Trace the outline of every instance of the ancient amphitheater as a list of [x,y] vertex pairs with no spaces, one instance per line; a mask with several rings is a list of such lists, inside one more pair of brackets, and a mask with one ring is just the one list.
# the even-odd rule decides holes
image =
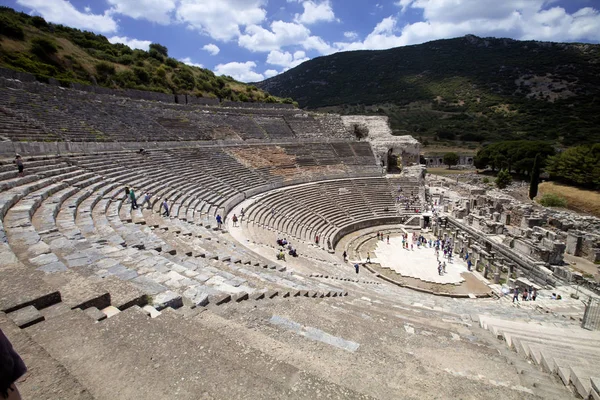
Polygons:
[[[469,186],[425,175],[418,163],[419,143],[409,137],[392,137],[384,119],[312,113],[284,106],[230,103],[84,87],[69,89],[34,82],[31,76],[3,71],[0,88],[0,325],[30,369],[18,385],[25,399],[379,398],[383,399],[600,398],[600,356],[595,283],[567,266],[565,259],[592,264],[597,251],[598,220],[570,215],[560,227],[557,216]],[[448,274],[438,275],[435,253],[429,241],[438,238],[453,245],[454,261],[448,260]],[[537,288],[537,300],[513,302],[505,287]],[[405,167],[400,175],[384,173],[389,151],[400,157]],[[370,126],[369,140],[357,142],[348,128],[356,122]],[[278,260],[279,240],[286,239],[299,255]],[[134,189],[140,207],[133,210],[123,189]],[[25,174],[20,177],[13,162],[16,152],[24,159]],[[413,234],[423,235],[426,245],[411,241]],[[165,200],[171,213],[162,213]],[[146,192],[151,200],[142,205]],[[220,228],[216,216],[225,219]]]

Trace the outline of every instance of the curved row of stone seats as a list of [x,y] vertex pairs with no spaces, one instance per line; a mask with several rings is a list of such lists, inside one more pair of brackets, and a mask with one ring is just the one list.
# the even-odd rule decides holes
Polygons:
[[[55,212],[55,206],[79,191],[77,190],[64,190],[68,184],[67,176],[63,175],[63,182],[45,186],[20,199],[17,204],[9,209],[5,218],[9,243],[14,251],[25,264],[36,266],[48,273],[62,272],[66,270],[64,260],[67,264],[71,259],[64,258],[71,255],[64,244],[58,248],[67,252],[62,252],[60,260],[51,250],[49,246],[41,241],[40,235],[31,224],[30,216],[40,209],[43,215],[39,218],[42,222],[37,226],[46,228],[53,224],[49,221]],[[79,252],[77,259],[97,260],[96,268],[102,268],[95,272],[100,277],[115,276],[120,279],[129,280],[137,277],[135,270],[118,263],[119,259],[115,254],[119,250],[108,246],[102,246],[95,249],[89,247],[84,251]],[[110,222],[118,226],[118,221],[111,221],[107,222],[105,214],[109,209],[110,204],[106,205],[106,198],[91,197],[89,204],[95,218],[91,218],[92,229],[81,229],[85,233],[97,234],[91,237],[101,244],[109,237],[117,238],[115,242],[123,242],[118,233],[110,226]],[[112,184],[103,188],[103,194],[118,186],[114,194],[121,192],[121,185]],[[77,170],[78,180],[86,179],[90,174],[83,174]],[[52,202],[47,205],[42,202],[48,197],[52,198]],[[166,293],[170,300],[174,300],[173,293]],[[86,206],[86,200],[81,203],[82,208]],[[120,254],[131,257],[132,253]],[[110,254],[109,258],[101,257],[106,254]],[[52,244],[57,240],[53,237]],[[100,220],[104,215],[104,221]]]
[[[154,231],[174,248],[179,250],[175,257],[186,262],[186,258],[200,256],[215,265],[216,261],[209,261],[216,258],[222,262],[219,267],[224,273],[229,282],[240,283],[250,282],[254,286],[267,285],[278,290],[316,290],[322,292],[339,293],[340,289],[317,282],[308,282],[304,279],[298,279],[295,274],[287,272],[285,266],[274,265],[259,255],[236,245],[223,236],[216,236],[214,231],[200,230],[196,227],[177,220],[148,216],[147,221],[161,221],[161,228]],[[207,283],[213,283],[210,279]]]
[[118,140],[134,141],[143,140],[143,136],[124,122],[114,120],[100,110],[97,105],[91,105],[85,97],[76,96],[78,92],[67,93],[57,96],[32,93],[23,90],[0,87],[0,105],[12,110],[17,110],[32,120],[37,122],[48,131],[64,140],[79,141],[95,141]]
[[506,341],[507,346],[529,358],[546,372],[558,375],[565,385],[572,385],[582,398],[587,399],[591,396],[597,399],[600,395],[600,368],[598,364],[600,360],[600,332],[587,331],[576,325],[568,327],[558,327],[554,324],[537,324],[496,318],[482,315],[479,319],[480,326],[490,331],[497,337]]
[[[129,238],[138,238],[142,237],[141,243],[156,243],[157,248],[161,248],[164,254],[165,248],[172,249],[172,246],[168,247],[150,232],[140,232],[141,229],[135,224],[130,224],[134,219],[133,215],[128,207],[123,207],[123,192],[121,188],[117,188],[114,193],[110,196],[112,200],[108,207],[104,209],[101,205],[95,206],[100,208],[100,214],[107,212],[111,227],[119,234],[119,238],[123,238],[124,243],[131,245]],[[231,249],[226,249],[218,248],[216,249],[210,249],[204,252],[204,256],[219,253],[229,254],[228,257],[231,258],[233,253]],[[134,181],[132,185],[144,187],[142,182]],[[125,221],[125,224],[119,221],[117,213],[121,221]],[[110,236],[106,232],[103,236]],[[129,223],[130,227],[126,227],[127,223]],[[140,222],[138,216],[138,223]],[[148,229],[146,226],[144,230]]]
[[74,141],[146,141],[151,133],[153,141],[194,140],[291,140],[298,138],[354,140],[344,127],[339,116],[331,115],[314,116],[308,113],[285,109],[234,109],[168,104],[79,91],[55,86],[9,80],[0,77],[0,105],[5,112],[0,113],[0,136],[4,131],[11,140],[46,140],[50,139]]
[[20,115],[16,112],[4,107],[0,107],[0,139],[5,140],[11,140],[15,141],[26,140],[42,141],[49,140],[57,140],[60,138],[53,135],[53,133],[47,131],[41,126]]
[[370,179],[355,179],[327,181],[297,186],[271,192],[259,197],[246,211],[246,223],[255,223],[265,228],[272,229],[290,237],[309,242],[315,241],[316,236],[320,236],[321,244],[329,246],[328,239],[330,240],[335,232],[346,226],[363,221],[379,218],[398,216],[393,195],[387,179],[383,178],[374,178]]

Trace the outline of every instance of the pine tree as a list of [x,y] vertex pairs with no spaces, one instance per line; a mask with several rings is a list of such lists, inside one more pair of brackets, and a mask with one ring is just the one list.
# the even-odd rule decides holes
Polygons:
[[537,196],[538,192],[539,179],[540,173],[540,169],[541,157],[539,153],[535,157],[533,168],[531,174],[531,178],[529,190],[529,198],[532,200]]

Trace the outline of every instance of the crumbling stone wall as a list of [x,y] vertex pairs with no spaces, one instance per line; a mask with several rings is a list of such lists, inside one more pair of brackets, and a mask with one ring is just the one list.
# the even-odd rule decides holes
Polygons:
[[403,166],[419,164],[420,150],[420,143],[411,136],[394,136],[389,126],[389,121],[387,116],[367,116],[354,115],[350,116],[342,116],[342,120],[344,124],[348,129],[352,129],[354,124],[365,125],[369,131],[366,141],[370,142],[375,154],[380,162],[387,166],[388,160],[387,156],[390,149],[392,150],[393,154],[401,157]]

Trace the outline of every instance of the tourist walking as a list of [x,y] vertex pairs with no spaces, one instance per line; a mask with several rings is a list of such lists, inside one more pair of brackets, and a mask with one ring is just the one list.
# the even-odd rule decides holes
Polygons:
[[217,227],[219,229],[221,229],[222,224],[223,220],[222,222],[222,218],[219,213],[216,217]]
[[537,294],[537,290],[534,288],[531,295],[531,300],[534,301],[536,300]]
[[233,226],[236,227],[237,225],[238,219],[235,213],[232,218]]
[[359,274],[359,265],[358,263],[354,263],[356,264],[354,265],[356,274]]
[[19,177],[23,177],[24,175],[24,164],[20,154],[16,154],[15,159],[13,162],[17,166],[18,174]]
[[514,288],[513,297],[513,303],[514,303],[516,299],[517,303],[519,300],[519,291],[518,287],[516,287]]
[[131,209],[137,209],[138,207],[135,194],[133,188],[130,191],[129,195],[131,200]]
[[390,236],[388,233],[387,238],[387,244],[391,243],[390,242]]
[[347,260],[347,253],[345,250],[343,253],[343,259],[345,263]]
[[128,186],[127,186],[124,188],[125,192],[125,202],[128,203],[130,198],[130,190]]
[[143,200],[140,206],[141,209],[143,209],[145,204],[148,204],[148,208],[151,208],[150,201],[151,195],[147,192],[146,191],[143,197]]
[[367,256],[366,261],[367,263],[371,263],[370,254],[370,252],[367,252]]
[[169,217],[169,212],[168,199],[165,199],[162,203],[162,207],[164,210],[163,214],[161,215]]
[[242,223],[245,213],[245,211],[243,207],[240,212],[240,216],[239,221],[240,219],[240,223]]

